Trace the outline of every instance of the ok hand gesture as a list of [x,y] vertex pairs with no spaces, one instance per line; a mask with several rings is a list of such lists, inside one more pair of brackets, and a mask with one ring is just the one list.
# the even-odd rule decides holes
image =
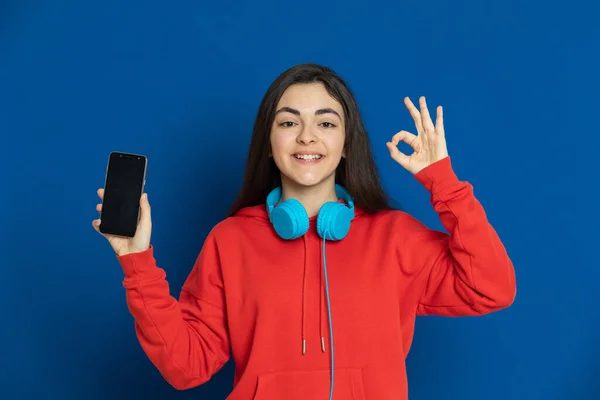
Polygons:
[[[443,123],[443,114],[441,105],[437,107],[437,114],[436,125],[432,121],[426,103],[425,96],[419,98],[420,104],[420,111],[416,108],[407,96],[404,100],[405,104],[415,122],[417,135],[403,130],[399,132],[392,137],[391,141],[386,143],[392,158],[402,166],[413,174],[416,174],[424,168],[448,156]],[[412,147],[414,151],[411,155],[407,155],[399,151],[397,146],[400,141],[403,141]]]

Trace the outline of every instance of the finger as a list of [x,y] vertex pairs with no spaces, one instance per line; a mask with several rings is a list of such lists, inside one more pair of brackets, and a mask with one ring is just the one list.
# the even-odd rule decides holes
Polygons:
[[142,222],[146,224],[150,224],[151,222],[151,211],[147,193],[145,193],[141,196],[140,201],[140,206],[141,210],[140,217],[140,222]]
[[422,124],[426,131],[430,132],[434,132],[435,128],[431,119],[431,117],[427,107],[425,96],[421,96],[419,102],[420,100],[420,104],[421,114]]
[[148,194],[147,193],[143,193],[140,198],[140,206],[143,208],[149,208]]
[[443,111],[442,106],[438,106],[437,108],[436,125],[435,129],[437,133],[441,135],[445,135],[443,121]]
[[419,111],[414,105],[409,98],[410,97],[405,97],[404,101],[407,108],[415,123],[417,130],[418,134],[419,133],[423,132],[423,128],[421,116]]
[[102,212],[102,204],[97,204],[96,207],[96,211],[101,212]]
[[99,229],[101,221],[100,219],[96,219],[92,221],[92,225],[95,230],[99,233],[101,233]]
[[102,199],[103,199],[104,194],[104,190],[105,189],[101,188],[97,190],[97,193],[101,200]]
[[392,142],[387,142],[386,144],[389,150],[390,154],[391,157],[402,166],[406,168],[408,167],[409,163],[409,156],[408,156],[400,151]]
[[393,136],[391,142],[396,147],[401,140],[406,143],[411,147],[412,147],[414,151],[420,151],[420,142],[418,136],[414,135],[414,134],[407,131],[402,130]]

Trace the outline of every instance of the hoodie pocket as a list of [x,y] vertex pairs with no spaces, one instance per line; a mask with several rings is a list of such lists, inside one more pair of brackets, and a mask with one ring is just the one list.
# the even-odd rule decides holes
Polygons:
[[[253,400],[278,400],[282,399],[289,400],[328,399],[330,392],[331,370],[311,370],[309,371],[285,371],[259,375],[257,389]],[[348,400],[365,400],[362,371],[361,369],[335,369],[334,374],[333,399]]]

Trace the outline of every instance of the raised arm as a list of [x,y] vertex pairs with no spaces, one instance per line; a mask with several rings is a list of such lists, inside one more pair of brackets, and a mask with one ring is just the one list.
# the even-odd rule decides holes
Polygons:
[[[499,237],[487,219],[484,209],[474,195],[472,186],[468,183],[459,181],[452,169],[446,143],[442,106],[437,107],[437,117],[435,126],[430,116],[424,96],[420,98],[420,111],[415,107],[407,96],[405,104],[414,120],[418,135],[405,131],[398,132],[387,145],[392,158],[415,176],[431,194],[431,202],[448,234],[427,229],[424,225],[412,218],[406,223],[409,234],[403,245],[407,250],[400,262],[407,268],[420,271],[415,281],[420,294],[410,298],[418,298],[417,313],[423,315],[479,315],[506,307],[512,303],[516,295],[515,270]],[[397,149],[399,141],[405,141],[415,151],[408,156]]]
[[513,303],[516,295],[515,270],[503,244],[487,218],[484,209],[474,195],[472,186],[468,183],[459,181],[451,168],[450,159],[446,158],[421,171],[416,177],[431,193],[431,202],[449,234],[429,229],[415,219],[411,220],[412,229],[406,246],[411,248],[410,260],[421,268],[416,281],[420,291],[417,310],[418,315],[437,315],[450,316],[481,315],[507,307]]

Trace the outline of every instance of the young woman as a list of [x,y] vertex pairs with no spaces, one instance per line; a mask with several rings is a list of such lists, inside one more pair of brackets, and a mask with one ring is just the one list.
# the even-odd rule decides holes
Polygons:
[[[136,324],[137,336],[146,354],[169,383],[180,390],[206,383],[232,356],[236,366],[233,389],[228,400],[332,399],[379,400],[408,398],[405,364],[417,315],[476,316],[509,307],[516,295],[515,273],[510,259],[469,184],[456,178],[447,151],[441,106],[434,125],[423,96],[418,109],[407,97],[405,103],[415,122],[416,132],[399,131],[387,144],[391,157],[409,172],[431,193],[431,203],[449,234],[431,230],[405,212],[391,208],[382,189],[355,99],[343,80],[327,67],[310,64],[287,69],[270,87],[260,105],[249,150],[243,186],[230,215],[211,230],[177,300],[170,293],[165,271],[157,266],[151,243],[151,214],[147,194],[142,195],[140,221],[134,238],[107,236],[123,269],[127,302]],[[396,148],[402,140],[415,150],[407,156]],[[92,223],[98,231],[99,219]]]

